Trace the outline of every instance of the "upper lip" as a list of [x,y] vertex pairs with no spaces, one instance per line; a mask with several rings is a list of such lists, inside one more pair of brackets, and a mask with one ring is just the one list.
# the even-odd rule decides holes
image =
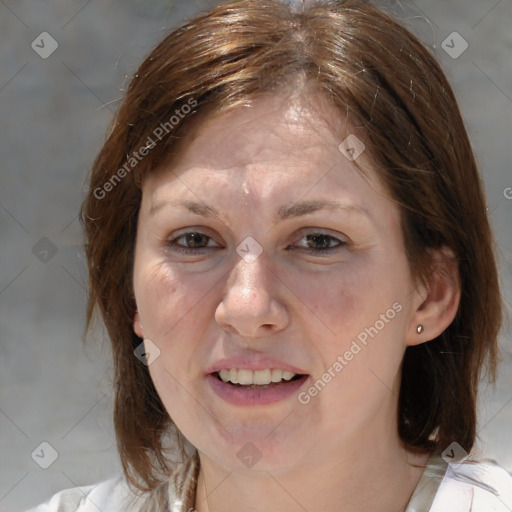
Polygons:
[[306,374],[306,372],[297,367],[272,358],[264,357],[233,357],[229,358],[224,358],[217,361],[207,368],[206,373],[208,374],[218,372],[223,369],[229,369],[233,368],[238,369],[248,369],[254,371],[269,369],[279,369],[292,372],[296,374]]

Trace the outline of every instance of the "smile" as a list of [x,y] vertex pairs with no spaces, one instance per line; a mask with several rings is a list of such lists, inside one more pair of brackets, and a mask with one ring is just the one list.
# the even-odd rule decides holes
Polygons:
[[223,369],[216,373],[217,377],[224,382],[242,386],[268,386],[274,383],[280,383],[284,381],[289,381],[301,376],[289,371],[278,369],[267,369],[254,371],[249,369],[240,369],[233,368],[229,369]]
[[278,369],[270,369],[253,371],[245,369],[224,369],[207,375],[206,379],[217,396],[230,404],[248,406],[267,405],[281,401],[297,394],[309,376]]

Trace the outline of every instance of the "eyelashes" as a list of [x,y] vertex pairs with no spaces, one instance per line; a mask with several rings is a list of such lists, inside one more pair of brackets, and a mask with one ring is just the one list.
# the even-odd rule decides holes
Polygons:
[[[190,231],[181,234],[174,238],[165,241],[166,248],[174,252],[187,255],[197,255],[204,254],[209,250],[221,248],[218,245],[212,246],[207,245],[214,240],[209,236],[199,231]],[[349,244],[347,242],[331,235],[316,231],[312,231],[308,233],[301,232],[302,236],[300,240],[306,239],[306,244],[316,245],[321,247],[299,246],[295,245],[289,246],[288,250],[304,252],[315,255],[324,255],[336,252]],[[189,246],[178,243],[181,239]]]
[[187,240],[188,242],[192,241],[193,244],[197,244],[198,240],[203,240],[208,239],[209,241],[213,241],[213,239],[207,235],[203,233],[196,231],[191,231],[182,234],[175,238],[167,241],[166,243],[166,247],[176,252],[187,254],[199,254],[204,252],[207,247],[184,247],[177,242],[178,240],[183,239]]
[[[322,254],[336,251],[341,248],[349,244],[347,242],[340,239],[331,235],[319,232],[312,232],[308,233],[303,233],[301,240],[306,237],[307,241],[306,243],[313,242],[313,244],[318,244],[322,246],[322,247],[316,249],[309,247],[305,247],[304,249],[306,252]],[[335,245],[331,245],[331,242],[335,242]]]

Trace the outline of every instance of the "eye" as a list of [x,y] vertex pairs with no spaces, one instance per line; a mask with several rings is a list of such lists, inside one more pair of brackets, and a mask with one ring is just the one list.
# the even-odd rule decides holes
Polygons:
[[306,247],[303,249],[299,249],[314,254],[318,254],[331,253],[347,245],[347,242],[325,233],[317,232],[313,232],[305,233],[301,231],[302,236],[301,240],[306,239]]
[[[166,241],[166,246],[172,250],[178,252],[185,254],[200,254],[202,250],[207,248],[208,240],[213,242],[212,238],[205,234],[200,232],[193,231],[180,234],[178,237]],[[187,246],[185,247],[177,242],[182,239]]]
[[[183,233],[172,239],[165,241],[165,245],[173,251],[185,254],[195,255],[203,253],[205,249],[219,247],[217,244],[213,245],[207,245],[211,242],[215,243],[211,237],[201,232],[195,231]],[[347,242],[326,233],[316,232],[305,233],[301,231],[302,236],[301,240],[306,239],[306,246],[295,245],[302,251],[314,254],[320,254],[331,253],[347,245]]]

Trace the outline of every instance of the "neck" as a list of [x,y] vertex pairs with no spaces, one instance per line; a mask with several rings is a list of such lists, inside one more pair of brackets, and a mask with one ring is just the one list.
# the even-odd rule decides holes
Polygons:
[[249,473],[233,472],[212,460],[205,453],[199,452],[201,464],[198,479],[195,508],[197,512],[216,512],[241,509],[252,512],[302,512],[309,510],[356,512],[363,510],[386,512],[404,512],[421,477],[428,458],[427,454],[414,455],[403,449],[396,436],[386,439],[384,435],[374,437],[371,443],[361,441],[353,443],[343,449],[332,450],[332,445],[327,453],[321,455],[321,447],[316,447],[304,457],[304,463],[285,471],[253,471]]

